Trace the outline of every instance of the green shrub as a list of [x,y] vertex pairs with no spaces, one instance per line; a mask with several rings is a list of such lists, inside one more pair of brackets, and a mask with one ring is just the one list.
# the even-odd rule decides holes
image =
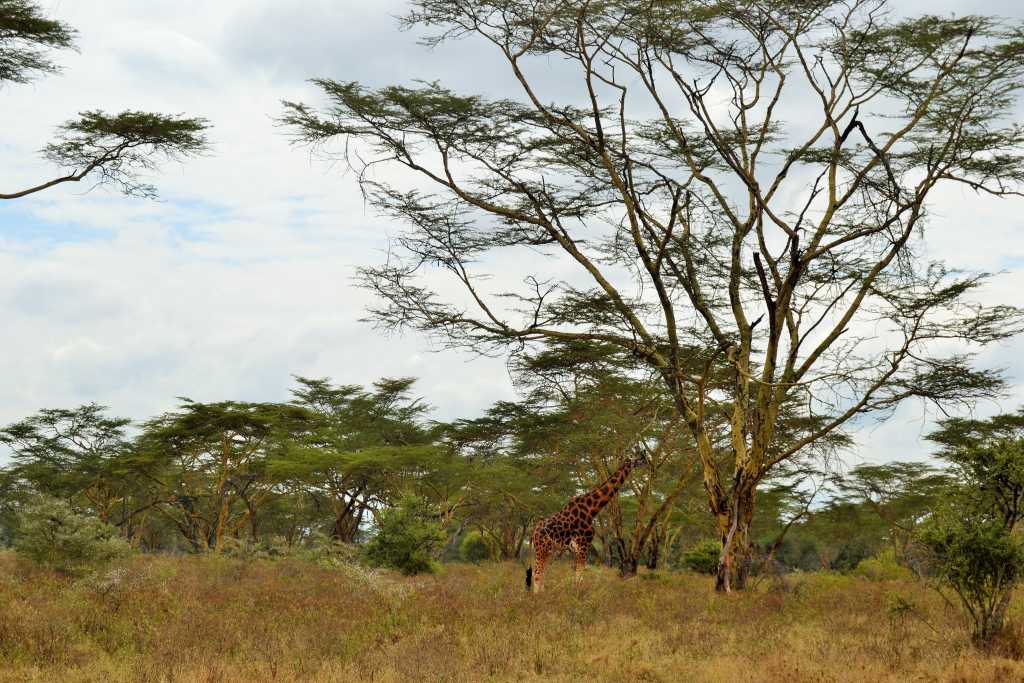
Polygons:
[[872,548],[864,541],[860,539],[853,539],[840,547],[836,556],[832,561],[830,567],[834,570],[842,572],[851,572],[858,566],[860,562],[873,556]]
[[873,581],[880,581],[914,579],[914,573],[906,567],[901,565],[896,561],[894,551],[890,548],[874,557],[861,560],[853,570],[851,574]]
[[485,561],[493,560],[495,555],[491,547],[487,544],[482,535],[478,532],[470,532],[464,536],[459,546],[459,557],[466,562],[479,563]]
[[923,526],[918,538],[930,555],[927,572],[940,591],[951,590],[956,596],[973,623],[973,641],[979,645],[989,645],[1002,630],[1011,593],[1024,573],[1024,548],[1018,538],[1003,526],[1003,521],[979,514],[967,514],[960,510],[951,509],[935,513]]
[[701,541],[682,554],[682,563],[684,567],[692,571],[704,574],[716,574],[722,548],[721,543],[713,539],[706,539]]
[[19,514],[18,535],[14,538],[13,547],[17,552],[41,565],[55,569],[69,575],[80,575],[131,553],[129,544],[121,538],[116,528],[92,516],[76,513],[66,501],[46,496],[40,496],[29,503]]
[[377,534],[366,544],[366,559],[374,566],[396,569],[407,575],[436,571],[435,555],[445,540],[445,536],[433,511],[423,499],[413,496],[406,496],[400,500],[395,508],[382,511],[379,518]]
[[315,533],[305,540],[298,548],[296,555],[301,559],[313,562],[322,567],[332,569],[353,567],[360,563],[360,550],[355,544],[342,542],[321,533]]
[[284,537],[274,535],[257,540],[229,537],[223,539],[219,551],[222,555],[245,561],[262,560],[281,560],[294,559],[314,563],[325,568],[335,568],[359,564],[360,552],[356,545],[339,541],[317,531],[300,542],[289,544]]
[[814,538],[797,535],[792,535],[785,539],[775,554],[775,559],[786,568],[791,570],[816,571],[822,568],[821,554],[819,544]]

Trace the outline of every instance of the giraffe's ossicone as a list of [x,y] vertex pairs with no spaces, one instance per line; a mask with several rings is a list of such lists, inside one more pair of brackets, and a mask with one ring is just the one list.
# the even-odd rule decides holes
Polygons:
[[552,557],[567,548],[574,554],[575,584],[579,584],[594,537],[593,519],[616,495],[633,469],[637,466],[648,462],[642,452],[635,457],[626,459],[605,482],[588,492],[575,497],[559,512],[538,522],[533,531],[531,540],[534,556],[532,565],[526,571],[526,587],[536,593],[542,591],[545,568]]

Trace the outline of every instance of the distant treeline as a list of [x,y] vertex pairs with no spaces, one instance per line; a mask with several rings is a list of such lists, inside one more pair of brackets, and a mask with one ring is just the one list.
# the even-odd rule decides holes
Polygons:
[[[71,409],[46,409],[0,430],[0,440],[12,451],[12,459],[0,472],[0,539],[9,544],[16,531],[19,510],[40,493],[59,498],[115,527],[139,550],[200,552],[219,549],[228,541],[295,546],[319,535],[347,543],[361,543],[376,534],[381,514],[411,495],[422,501],[445,535],[445,558],[455,557],[467,535],[476,534],[489,557],[506,559],[523,557],[533,522],[563,506],[568,498],[605,477],[633,447],[649,451],[653,467],[637,470],[619,498],[597,519],[596,558],[629,574],[642,565],[683,564],[714,532],[688,432],[663,405],[668,399],[656,384],[606,370],[564,382],[537,382],[522,401],[496,403],[483,416],[444,423],[429,420],[429,404],[414,395],[414,379],[383,379],[369,388],[300,377],[288,403],[182,402],[178,409],[150,419],[136,428],[94,403]],[[770,559],[775,569],[853,569],[862,560],[889,548],[898,559],[906,556],[913,531],[951,482],[951,475],[919,462],[859,466],[840,477],[805,462],[763,487],[750,562],[761,565]]]

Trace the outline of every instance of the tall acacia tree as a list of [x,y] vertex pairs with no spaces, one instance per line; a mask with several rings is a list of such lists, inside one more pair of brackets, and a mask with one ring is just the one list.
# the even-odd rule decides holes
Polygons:
[[[209,127],[204,119],[130,110],[114,114],[92,109],[81,113],[77,119],[68,120],[58,128],[53,139],[42,148],[43,157],[64,169],[60,175],[22,188],[0,188],[0,200],[18,199],[64,183],[87,180],[97,185],[111,185],[125,194],[153,198],[156,194],[155,187],[144,181],[141,174],[156,170],[161,162],[179,160],[202,153],[208,147],[204,131]],[[60,68],[49,58],[52,50],[74,48],[75,30],[65,23],[47,18],[37,3],[29,0],[0,0],[0,88],[9,84],[27,84],[40,75],[56,73]]]
[[[774,468],[860,415],[889,413],[901,401],[965,402],[999,393],[999,375],[972,368],[971,353],[1014,332],[1019,312],[1008,307],[984,307],[971,299],[986,275],[962,275],[924,258],[919,250],[931,200],[940,188],[964,187],[995,197],[1015,194],[1024,174],[1024,131],[1007,120],[1024,75],[1024,29],[982,16],[898,18],[887,0],[415,0],[404,24],[431,34],[429,46],[466,37],[488,46],[504,60],[516,99],[460,95],[436,83],[370,89],[358,83],[318,79],[327,107],[286,102],[282,120],[300,142],[322,146],[337,139],[355,167],[369,202],[410,225],[394,242],[387,264],[362,270],[363,282],[381,297],[371,314],[385,327],[421,330],[452,346],[491,350],[554,339],[617,344],[659,373],[697,445],[708,501],[723,543],[717,589],[741,588],[757,486]],[[522,286],[488,277],[499,258],[521,257],[527,249],[552,258],[519,259]],[[787,400],[805,406],[808,429],[783,434],[777,427]],[[712,429],[726,413],[728,465],[716,458]],[[693,349],[712,349],[704,370],[693,368]],[[434,270],[451,277],[464,291],[459,298]],[[716,367],[723,359],[731,369],[723,382]]]

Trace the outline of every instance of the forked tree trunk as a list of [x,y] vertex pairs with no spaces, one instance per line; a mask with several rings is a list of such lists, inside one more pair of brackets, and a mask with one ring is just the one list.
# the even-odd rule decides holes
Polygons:
[[750,527],[754,510],[754,486],[740,485],[734,491],[730,513],[726,519],[728,525],[723,529],[722,540],[722,549],[716,576],[715,590],[719,592],[728,592],[745,589],[751,563]]
[[1004,628],[1006,615],[1013,590],[1012,587],[1005,590],[990,611],[982,607],[975,618],[975,628],[972,638],[973,643],[980,648],[987,648],[991,646],[994,640]]

